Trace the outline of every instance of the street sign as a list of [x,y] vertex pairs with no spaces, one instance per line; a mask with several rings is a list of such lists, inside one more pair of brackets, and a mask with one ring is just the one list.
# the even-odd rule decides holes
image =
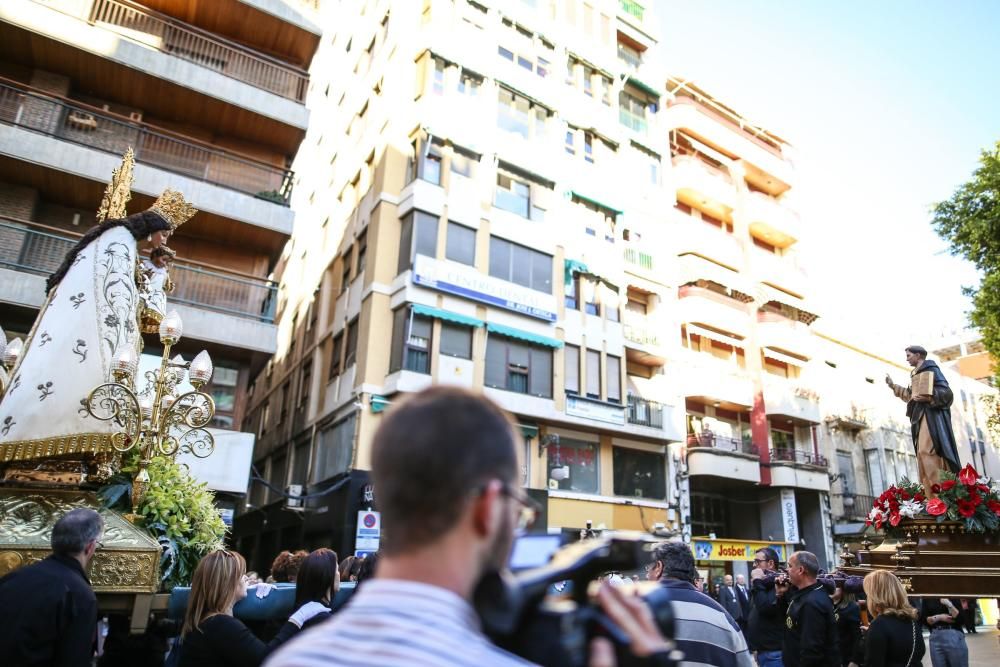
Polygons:
[[378,551],[380,542],[380,528],[381,524],[379,512],[362,510],[358,512],[355,546],[355,556],[367,555]]

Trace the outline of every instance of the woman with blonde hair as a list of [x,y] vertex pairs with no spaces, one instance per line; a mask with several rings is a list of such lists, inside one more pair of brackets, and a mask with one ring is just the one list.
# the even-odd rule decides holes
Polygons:
[[922,631],[918,621],[918,612],[908,601],[902,584],[892,572],[877,570],[864,577],[863,587],[867,597],[867,610],[875,616],[868,629],[865,640],[865,667],[920,667],[925,648]]
[[247,596],[246,562],[240,553],[224,550],[216,550],[203,557],[195,570],[180,640],[180,667],[220,666],[231,667],[258,667],[271,652],[296,633],[317,611],[311,608],[300,610],[289,619],[270,643],[263,643],[239,620],[233,617],[233,606]]

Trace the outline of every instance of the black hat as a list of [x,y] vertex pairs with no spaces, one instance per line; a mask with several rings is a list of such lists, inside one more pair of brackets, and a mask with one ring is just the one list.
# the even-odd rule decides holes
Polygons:
[[928,355],[927,351],[924,347],[917,345],[913,345],[905,348],[906,353],[907,352],[913,353],[921,355],[925,357]]

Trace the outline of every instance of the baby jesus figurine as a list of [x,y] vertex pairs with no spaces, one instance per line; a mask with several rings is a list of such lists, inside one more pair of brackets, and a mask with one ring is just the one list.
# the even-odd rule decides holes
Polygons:
[[159,325],[166,313],[166,294],[173,291],[174,285],[168,273],[169,267],[176,257],[176,252],[164,245],[162,245],[152,250],[148,259],[142,259],[140,270],[143,280],[140,292],[143,303],[140,320],[141,330],[145,333],[154,333],[158,331]]

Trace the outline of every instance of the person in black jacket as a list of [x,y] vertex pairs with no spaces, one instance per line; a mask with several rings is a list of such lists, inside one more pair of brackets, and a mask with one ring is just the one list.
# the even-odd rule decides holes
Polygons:
[[817,581],[819,566],[816,556],[809,551],[795,552],[788,560],[788,578],[779,578],[775,584],[775,591],[779,599],[779,607],[785,610],[787,631],[785,632],[782,653],[782,660],[785,667],[840,667],[838,636],[832,601],[823,584]]
[[839,641],[840,660],[842,667],[862,664],[863,660],[861,653],[861,621],[860,608],[853,593],[845,593],[842,581],[830,598],[833,603]]
[[11,666],[89,667],[92,663],[97,622],[97,607],[96,598],[85,572],[97,548],[104,529],[103,519],[95,510],[82,508],[72,510],[59,519],[53,528],[51,540],[52,555],[37,563],[15,570],[0,579],[0,663]]
[[926,649],[916,610],[909,604],[903,586],[892,572],[877,570],[865,576],[863,585],[867,598],[867,609],[874,617],[865,635],[864,667],[920,667]]
[[302,625],[302,630],[318,624],[332,615],[330,605],[340,586],[340,575],[337,553],[327,548],[320,548],[310,553],[302,562],[297,575],[296,585],[295,608],[296,612],[308,609],[315,611],[315,615]]
[[751,575],[751,604],[747,633],[748,644],[755,653],[759,667],[782,667],[781,651],[785,629],[785,620],[779,609],[776,595],[773,584],[768,584],[768,576],[774,576],[778,569],[779,557],[773,548],[765,548],[756,552],[754,560],[754,571]]
[[208,554],[200,560],[194,574],[179,645],[179,667],[258,667],[273,650],[293,636],[320,610],[314,608],[302,609],[293,614],[269,643],[262,642],[239,620],[232,616],[233,605],[247,595],[246,566],[244,558],[238,553],[225,550],[218,550]]

